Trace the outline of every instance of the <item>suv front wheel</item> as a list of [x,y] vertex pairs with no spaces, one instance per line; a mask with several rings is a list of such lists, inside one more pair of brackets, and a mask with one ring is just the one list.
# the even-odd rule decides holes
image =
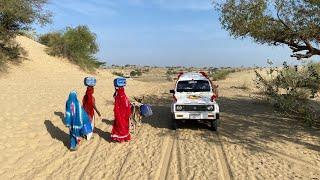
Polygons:
[[219,119],[215,119],[217,120],[212,120],[211,123],[211,128],[210,126],[211,131],[217,131],[218,130],[218,126],[219,122],[218,123]]
[[175,116],[172,116],[171,121],[171,125],[173,130],[176,130],[178,126],[177,121],[174,117]]

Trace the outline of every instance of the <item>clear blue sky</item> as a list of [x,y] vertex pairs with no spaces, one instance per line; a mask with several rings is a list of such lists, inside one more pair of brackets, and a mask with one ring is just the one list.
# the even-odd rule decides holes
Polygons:
[[221,28],[217,15],[212,4],[212,0],[50,0],[47,8],[54,13],[53,23],[43,27],[35,26],[38,33],[44,33],[50,31],[63,29],[67,26],[87,25],[96,34],[100,49],[97,58],[107,61],[109,65],[114,64],[125,65],[123,64],[156,65],[160,66],[171,65],[196,66],[213,66],[217,67],[224,66],[251,66],[256,65],[265,66],[268,58],[279,64],[285,60],[293,64],[298,61],[290,59],[290,50],[286,47],[271,47],[254,44],[250,39],[240,40],[236,40],[228,36],[227,32]]

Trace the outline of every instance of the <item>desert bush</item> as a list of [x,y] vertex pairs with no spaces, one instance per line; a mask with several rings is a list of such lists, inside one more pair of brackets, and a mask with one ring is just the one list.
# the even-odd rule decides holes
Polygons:
[[170,82],[174,81],[174,80],[171,76],[167,75],[166,76],[166,80]]
[[146,73],[150,72],[150,68],[145,68],[144,67],[143,72]]
[[226,77],[231,73],[233,73],[236,71],[232,69],[219,69],[221,70],[217,70],[210,73],[210,75],[213,81],[223,80],[227,78]]
[[67,57],[67,47],[64,39],[63,38],[63,33],[61,32],[51,32],[40,36],[39,38],[39,42],[44,45],[48,46],[49,48],[46,49],[46,50],[49,55],[58,56],[62,56]]
[[177,74],[177,70],[176,72],[173,68],[169,68],[166,72],[166,75],[170,75],[169,76]]
[[0,48],[0,71],[6,71],[7,65],[6,63],[9,62],[16,64],[21,62],[22,58],[19,57],[22,55],[26,55],[26,51],[17,44],[16,43],[12,41],[13,42],[8,42],[7,46],[1,47]]
[[44,45],[49,46],[53,46],[53,42],[54,44],[57,40],[61,40],[62,38],[62,33],[60,32],[52,32],[44,34],[39,37],[38,42]]
[[6,68],[5,64],[6,60],[6,58],[7,58],[5,54],[0,51],[0,72],[5,70]]
[[317,63],[311,62],[307,64],[307,67],[315,69],[313,70],[319,74],[320,74],[320,63]]
[[244,83],[238,86],[232,86],[229,88],[238,89],[244,90],[248,90],[251,88],[248,87],[248,83],[247,85],[244,81]]
[[272,104],[278,111],[286,115],[294,118],[301,119],[309,125],[313,125],[319,122],[319,117],[317,114],[315,109],[311,106],[309,102],[309,98],[314,98],[319,90],[320,88],[320,81],[319,74],[312,65],[304,66],[299,70],[294,67],[290,67],[285,63],[283,68],[276,68],[270,67],[267,71],[267,75],[265,78],[259,71],[255,70],[256,76],[256,83],[257,87],[261,90],[265,96],[266,100]]
[[20,62],[20,56],[23,52],[21,47],[14,41],[16,36],[26,31],[30,30],[32,25],[36,23],[43,25],[50,22],[50,13],[46,12],[43,7],[47,4],[47,0],[1,0],[0,4],[0,60],[1,58],[0,68],[3,69],[7,61],[11,61],[16,63]]
[[139,76],[143,75],[142,74],[142,71],[139,69],[134,70],[136,71],[136,75]]
[[131,77],[140,76],[142,75],[142,71],[140,69],[136,69],[136,70],[130,72],[130,75]]
[[33,30],[21,30],[19,34],[23,36],[28,37],[30,39],[35,40],[33,41],[38,41],[38,35],[35,30],[31,29]]
[[74,28],[69,27],[64,31],[48,33],[40,36],[39,41],[41,43],[48,46],[47,50],[48,54],[56,56],[60,56],[68,58],[72,63],[79,65],[82,69],[86,70],[93,71],[106,63],[98,61],[94,56],[98,51],[98,46],[96,42],[96,35],[90,31],[87,26],[79,26]]
[[116,76],[124,77],[124,74],[120,72],[115,72],[115,71],[111,73]]
[[136,71],[131,71],[130,74],[131,77],[135,77],[136,75]]

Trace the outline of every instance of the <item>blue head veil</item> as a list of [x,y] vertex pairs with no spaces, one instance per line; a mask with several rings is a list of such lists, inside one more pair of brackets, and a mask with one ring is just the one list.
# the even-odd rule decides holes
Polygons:
[[88,124],[89,120],[89,118],[87,114],[83,109],[77,98],[77,94],[76,91],[71,91],[69,95],[69,97],[66,103],[66,107],[65,122],[66,126],[70,128],[72,135],[76,136],[77,137],[81,136],[81,129],[83,128],[84,124]]

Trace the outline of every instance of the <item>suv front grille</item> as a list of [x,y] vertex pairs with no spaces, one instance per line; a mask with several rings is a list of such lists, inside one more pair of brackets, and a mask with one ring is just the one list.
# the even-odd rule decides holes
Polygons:
[[[179,111],[214,111],[214,107],[215,106],[211,105],[176,105],[176,110]],[[212,110],[208,110],[208,107],[211,106],[213,107],[213,109]]]

